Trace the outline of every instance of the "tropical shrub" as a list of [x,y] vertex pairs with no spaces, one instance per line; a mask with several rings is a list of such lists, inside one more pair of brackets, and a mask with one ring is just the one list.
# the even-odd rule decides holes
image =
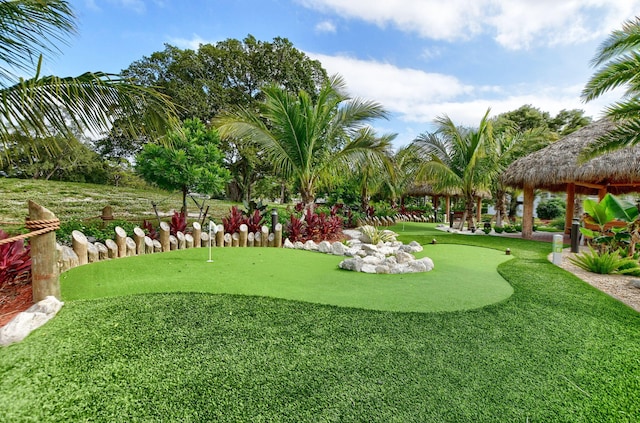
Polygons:
[[177,235],[177,232],[185,233],[187,226],[187,218],[185,212],[174,212],[170,222],[170,233],[175,236]]
[[564,201],[558,198],[552,198],[539,203],[536,208],[537,217],[544,220],[551,220],[565,215],[565,205]]
[[[23,240],[13,242],[0,245],[0,289],[22,281],[26,281],[30,279],[31,266],[30,247],[25,245]],[[9,238],[9,235],[0,229],[0,240]]]
[[493,227],[494,231],[498,234],[500,234],[504,232],[504,227],[496,226]]
[[576,256],[569,259],[572,263],[581,268],[590,272],[601,274],[611,274],[615,273],[622,274],[632,274],[636,275],[640,274],[640,267],[637,261],[632,258],[621,257],[619,251],[609,251],[599,252],[589,246],[589,252],[580,253]]
[[245,218],[241,210],[236,206],[232,206],[230,210],[229,216],[222,218],[222,223],[224,228],[224,232],[231,234],[239,232],[239,226],[245,223]]
[[142,228],[145,232],[147,236],[148,236],[153,240],[158,240],[159,238],[159,234],[151,222],[146,220],[143,220]]
[[285,235],[291,242],[312,240],[315,242],[320,242],[325,240],[332,241],[338,240],[342,235],[343,221],[341,217],[336,214],[328,215],[322,212],[316,213],[307,208],[303,219],[291,214],[290,218],[285,228]]
[[[375,245],[381,242],[392,242],[396,241],[397,234],[389,230],[380,230],[373,226],[369,225],[365,225],[358,228],[358,229],[370,242],[370,243]],[[366,241],[366,239],[362,241]]]

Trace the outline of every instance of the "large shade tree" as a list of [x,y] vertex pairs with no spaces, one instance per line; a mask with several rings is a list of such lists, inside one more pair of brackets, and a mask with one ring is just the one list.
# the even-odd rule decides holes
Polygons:
[[308,209],[314,206],[318,184],[330,175],[348,170],[350,164],[363,160],[383,161],[388,151],[388,141],[385,137],[363,136],[362,130],[374,119],[387,117],[387,113],[379,103],[349,97],[345,90],[345,84],[341,77],[333,76],[320,90],[316,96],[302,90],[295,94],[279,86],[271,86],[263,89],[265,100],[259,106],[257,111],[240,108],[219,117],[215,122],[223,136],[230,136],[253,143],[268,162],[273,164],[275,171],[283,177],[297,181],[302,199]]
[[[54,139],[60,135],[73,137],[75,131],[98,133],[107,131],[116,120],[121,119],[123,129],[131,133],[138,134],[144,131],[162,132],[172,123],[175,112],[174,104],[165,96],[150,88],[136,85],[118,75],[101,72],[88,72],[76,77],[41,76],[40,72],[44,56],[59,52],[58,44],[65,41],[76,29],[76,21],[69,2],[61,0],[10,0],[0,2],[0,131],[0,147],[6,151],[9,143],[17,139],[33,140],[38,137]],[[144,113],[143,125],[126,124],[134,122],[130,118],[140,116]],[[17,76],[24,72],[35,75],[27,79]],[[26,137],[16,138],[16,133]]]
[[597,67],[596,71],[587,83],[582,93],[583,99],[587,101],[594,100],[609,91],[623,86],[625,90],[622,99],[606,108],[606,114],[613,120],[618,122],[618,127],[591,145],[585,153],[585,158],[590,157],[623,147],[635,145],[640,143],[640,17],[636,17],[623,23],[621,29],[613,31],[609,36],[598,48],[591,64]]
[[[197,50],[183,49],[166,44],[164,50],[156,52],[133,63],[123,71],[125,75],[132,77],[142,85],[159,87],[181,107],[179,112],[182,119],[197,117],[207,123],[223,110],[239,106],[249,110],[256,110],[256,104],[264,99],[262,88],[273,83],[295,94],[302,89],[314,97],[327,78],[326,72],[318,61],[310,58],[285,38],[276,37],[271,41],[261,41],[249,35],[242,40],[228,39],[216,43],[200,45]],[[250,200],[252,189],[257,180],[267,177],[270,170],[269,164],[263,161],[254,147],[232,137],[226,137],[221,148],[225,154],[225,161],[233,177],[227,189],[228,197],[234,201]],[[131,142],[115,131],[109,138],[108,144],[120,143],[122,151],[139,149],[147,141]]]
[[438,117],[435,121],[438,129],[434,132],[421,134],[411,142],[414,147],[422,157],[423,161],[417,173],[417,182],[430,183],[435,191],[444,192],[456,191],[460,193],[465,205],[462,223],[466,220],[470,228],[474,226],[474,215],[473,211],[476,199],[490,190],[491,184],[497,173],[498,169],[494,155],[495,145],[491,120],[488,117],[488,109],[477,128],[466,128],[458,126],[447,116]]

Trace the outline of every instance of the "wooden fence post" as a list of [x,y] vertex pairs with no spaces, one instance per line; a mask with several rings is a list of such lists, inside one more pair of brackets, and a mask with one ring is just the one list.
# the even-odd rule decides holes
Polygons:
[[269,229],[266,225],[263,225],[261,229],[262,229],[261,239],[261,243],[262,247],[268,247]]
[[218,224],[217,227],[217,231],[215,235],[215,244],[214,244],[212,239],[212,245],[218,246],[219,247],[223,247],[224,245],[224,227],[222,224]]
[[108,258],[113,259],[118,258],[118,247],[114,240],[109,239],[105,239],[105,246],[107,247],[108,251]]
[[161,222],[160,225],[159,230],[160,234],[159,237],[159,241],[161,245],[162,251],[169,251],[170,249],[170,228],[169,224],[165,222]]
[[115,242],[118,247],[118,256],[119,258],[127,256],[127,245],[126,241],[127,235],[125,230],[119,226],[115,227],[116,238]]
[[274,246],[278,248],[282,247],[282,224],[278,222],[275,226],[274,232],[275,238],[275,244]]
[[73,230],[71,234],[72,242],[72,247],[74,251],[78,257],[78,264],[83,265],[88,263],[88,241],[85,235],[81,232],[77,230]]
[[239,228],[239,246],[242,247],[247,247],[248,229],[247,225],[245,224],[241,224]]
[[192,235],[194,243],[192,247],[197,248],[201,247],[201,235],[202,231],[201,226],[199,222],[195,222],[192,224],[193,230],[193,231]]
[[[57,252],[55,231],[51,231],[44,234],[32,237],[30,243],[30,253],[32,260],[32,292],[34,303],[42,300],[51,295],[60,299],[60,287],[57,263]],[[57,219],[54,213],[30,200],[28,203],[29,215],[29,220],[53,220]]]
[[133,231],[134,235],[133,239],[136,245],[136,253],[139,255],[145,254],[145,244],[144,240],[145,236],[144,230],[139,227],[135,227]]

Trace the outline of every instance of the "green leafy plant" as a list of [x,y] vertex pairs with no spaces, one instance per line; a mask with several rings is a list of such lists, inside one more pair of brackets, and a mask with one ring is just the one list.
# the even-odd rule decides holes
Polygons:
[[547,200],[540,202],[536,208],[536,213],[538,218],[546,220],[551,220],[565,215],[565,202],[558,198],[552,198]]
[[617,227],[610,226],[615,220],[631,223],[638,219],[639,214],[636,205],[630,202],[619,199],[611,194],[607,194],[599,203],[590,199],[586,199],[583,203],[584,212],[588,214],[585,219],[585,223],[598,226],[598,230],[594,230],[586,227],[580,228],[581,233],[597,246],[598,251],[602,253],[606,251],[616,251],[622,248],[628,247],[631,240],[631,235],[627,228]]
[[504,231],[504,227],[496,226],[493,228],[496,233],[499,234],[503,233]]
[[[4,244],[0,244],[0,289],[12,284],[19,283],[17,282],[27,280],[30,278],[31,266],[30,250],[29,245],[25,247],[23,239],[13,242]],[[0,239],[8,239],[10,235],[0,229]]]
[[391,231],[387,230],[380,230],[373,226],[369,225],[364,225],[357,229],[362,233],[362,234],[369,238],[372,244],[377,244],[380,242],[392,242],[396,241],[397,234]]
[[589,252],[581,253],[574,257],[570,258],[570,262],[581,268],[590,272],[601,274],[640,274],[640,267],[637,261],[631,258],[623,258],[618,251],[610,251],[598,252],[593,247],[589,247]]

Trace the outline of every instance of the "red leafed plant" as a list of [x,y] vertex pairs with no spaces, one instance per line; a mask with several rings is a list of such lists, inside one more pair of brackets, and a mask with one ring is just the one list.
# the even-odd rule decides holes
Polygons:
[[305,228],[304,222],[293,214],[290,215],[290,220],[287,224],[286,231],[288,234],[288,238],[291,242],[302,241],[305,239],[303,232]]
[[185,213],[181,212],[174,212],[170,224],[170,233],[175,236],[177,235],[177,232],[185,233],[187,226],[187,221]]
[[151,222],[146,220],[143,220],[143,228],[151,239],[155,240],[159,239],[159,235],[158,233]]
[[239,210],[237,206],[233,206],[230,211],[230,216],[222,218],[222,225],[223,223],[225,233],[233,234],[234,233],[239,232],[239,228],[241,224],[245,223],[245,219],[241,210]]
[[341,217],[337,216],[328,216],[324,213],[317,214],[308,209],[305,213],[304,220],[297,218],[293,213],[287,225],[286,231],[288,235],[288,239],[293,242],[298,241],[303,242],[309,240],[316,242],[327,240],[331,241],[339,239],[342,234],[343,222]]
[[[23,240],[19,240],[14,242],[0,245],[0,289],[14,283],[30,279],[31,265],[30,250],[29,246],[24,246]],[[0,229],[0,239],[10,238],[8,234]]]
[[260,211],[256,209],[251,216],[247,217],[244,222],[248,227],[248,232],[254,233],[260,231],[264,221],[264,216],[261,215]]

